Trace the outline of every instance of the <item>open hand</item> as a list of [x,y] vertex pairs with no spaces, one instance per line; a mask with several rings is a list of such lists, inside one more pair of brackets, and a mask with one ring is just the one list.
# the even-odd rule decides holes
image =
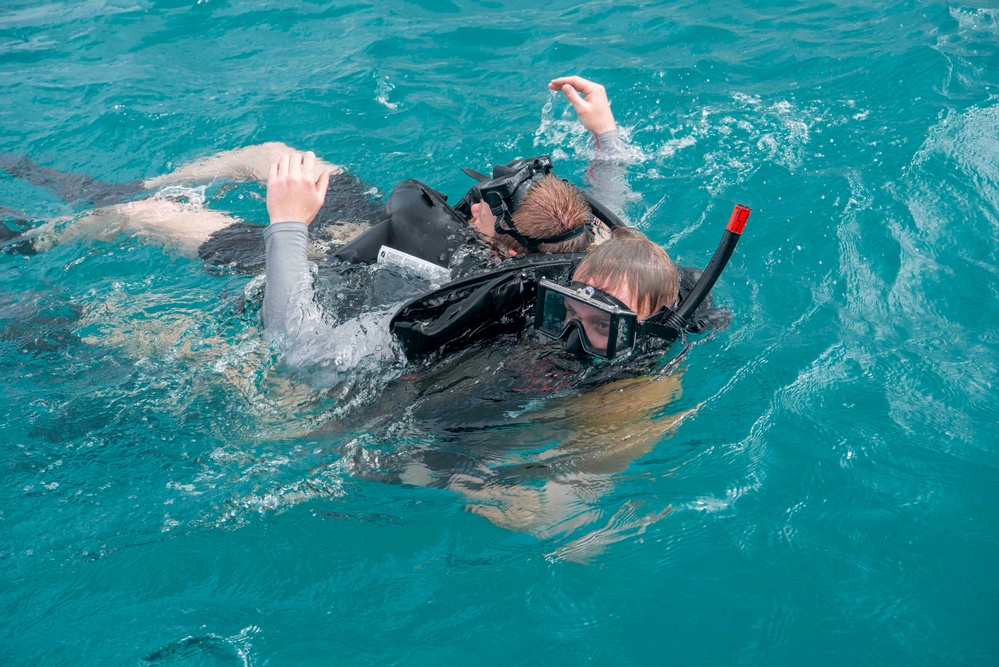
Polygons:
[[311,223],[324,202],[331,172],[327,170],[316,176],[316,155],[311,152],[304,153],[292,152],[280,157],[270,168],[267,185],[266,202],[271,225],[278,222],[297,221]]
[[[554,79],[547,85],[550,90],[561,90],[567,99],[573,106],[580,121],[586,129],[595,134],[599,134],[616,128],[616,124],[610,108],[610,104],[604,86],[578,76],[568,76]],[[586,95],[584,99],[580,94]]]

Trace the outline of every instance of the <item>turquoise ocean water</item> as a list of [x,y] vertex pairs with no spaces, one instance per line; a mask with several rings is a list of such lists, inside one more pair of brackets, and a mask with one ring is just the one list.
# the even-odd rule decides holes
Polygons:
[[[4,0],[0,8],[0,153],[115,182],[151,177],[219,151],[272,140],[312,149],[384,191],[403,178],[416,176],[455,197],[469,185],[459,170],[549,151],[563,175],[580,183],[593,149],[565,103],[544,89],[551,77],[576,72],[606,84],[618,122],[634,148],[627,216],[684,264],[704,265],[735,201],[754,207],[747,233],[714,293],[735,312],[733,326],[692,349],[684,365],[682,396],[668,406],[651,405],[632,426],[653,425],[681,410],[695,411],[593,495],[569,505],[586,523],[537,535],[506,530],[467,510],[458,493],[353,479],[329,447],[303,436],[335,403],[282,376],[260,338],[258,315],[245,297],[253,276],[212,275],[197,261],[128,236],[66,242],[33,257],[0,254],[0,415],[0,661],[7,665],[565,665],[592,664],[996,665],[999,661],[997,362],[999,335],[999,12],[994,3],[954,2],[482,2],[431,0],[366,3],[205,0]],[[0,179],[0,204],[40,224],[85,211],[5,173]],[[215,183],[203,190],[206,206],[263,223],[262,188]],[[594,445],[621,435],[610,428],[582,430]]]

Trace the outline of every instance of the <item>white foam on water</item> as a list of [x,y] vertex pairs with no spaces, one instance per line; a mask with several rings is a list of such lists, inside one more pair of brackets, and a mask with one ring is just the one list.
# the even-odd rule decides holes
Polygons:
[[183,205],[190,210],[195,210],[202,209],[206,200],[206,193],[207,185],[194,186],[172,185],[161,187],[153,196],[154,200],[167,200],[179,203]]
[[394,111],[398,109],[398,104],[389,101],[389,94],[394,90],[395,86],[390,81],[388,76],[379,76],[376,72],[374,76],[376,83],[376,90],[375,101],[390,110]]
[[982,7],[974,8],[951,6],[948,10],[951,17],[959,23],[958,33],[977,32],[984,32],[994,35],[999,35],[999,9]]

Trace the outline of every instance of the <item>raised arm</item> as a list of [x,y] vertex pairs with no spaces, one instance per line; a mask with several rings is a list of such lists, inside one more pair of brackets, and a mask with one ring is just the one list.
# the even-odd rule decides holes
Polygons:
[[267,185],[267,206],[270,223],[264,234],[266,253],[266,285],[262,312],[265,328],[271,336],[288,339],[298,337],[304,327],[317,327],[322,320],[313,299],[313,289],[308,260],[308,227],[321,206],[328,186],[330,171],[325,171],[317,176],[315,154],[291,152],[283,155],[271,165]]
[[266,333],[283,347],[283,363],[294,369],[308,371],[310,380],[315,386],[328,386],[337,380],[339,371],[355,369],[366,359],[377,363],[396,359],[388,324],[390,311],[372,311],[333,327],[327,322],[316,302],[308,256],[308,227],[322,206],[329,183],[330,170],[322,170],[313,153],[293,153],[282,156],[270,169],[267,190],[267,205],[270,223],[264,234],[266,254],[266,282],[262,316]]
[[617,127],[604,86],[579,76],[567,76],[554,79],[547,85],[550,90],[561,91],[572,106],[584,127],[594,135],[596,146],[594,158],[587,171],[587,177],[595,197],[620,215],[623,215],[623,205],[632,194],[626,179],[626,167],[630,161],[630,155]]
[[[578,76],[568,76],[554,79],[548,84],[549,89],[555,91],[561,90],[567,99],[571,103],[584,127],[596,136],[617,128],[604,86]],[[581,94],[586,96],[584,99]]]

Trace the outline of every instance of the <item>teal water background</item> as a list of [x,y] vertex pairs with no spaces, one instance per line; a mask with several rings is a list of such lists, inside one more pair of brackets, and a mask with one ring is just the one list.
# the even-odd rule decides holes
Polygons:
[[[0,9],[0,154],[27,154],[40,164],[120,182],[162,174],[194,158],[267,140],[312,149],[384,190],[412,175],[456,196],[468,186],[459,170],[552,151],[561,173],[580,183],[593,148],[566,105],[544,89],[551,77],[577,72],[607,85],[616,117],[635,149],[628,217],[685,264],[704,265],[735,200],[755,208],[747,232],[715,295],[735,312],[734,326],[691,351],[677,408],[699,410],[591,504],[601,518],[584,531],[542,538],[505,531],[470,513],[456,493],[356,481],[337,469],[335,455],[291,434],[322,411],[308,396],[292,408],[266,373],[256,313],[240,309],[249,277],[207,274],[201,263],[132,239],[66,243],[36,257],[0,256],[0,317],[7,332],[39,312],[64,323],[64,341],[40,352],[0,340],[3,380],[0,408],[0,659],[5,665],[758,664],[996,665],[999,661],[997,358],[999,351],[999,13],[994,4],[923,2],[493,2],[388,0],[367,4],[246,0],[84,0],[73,2],[4,1]],[[37,187],[3,176],[0,204],[40,221],[80,213]],[[556,554],[586,532],[669,509],[669,513],[578,563]],[[210,190],[214,205],[263,222],[264,204],[253,188],[236,195]]]

